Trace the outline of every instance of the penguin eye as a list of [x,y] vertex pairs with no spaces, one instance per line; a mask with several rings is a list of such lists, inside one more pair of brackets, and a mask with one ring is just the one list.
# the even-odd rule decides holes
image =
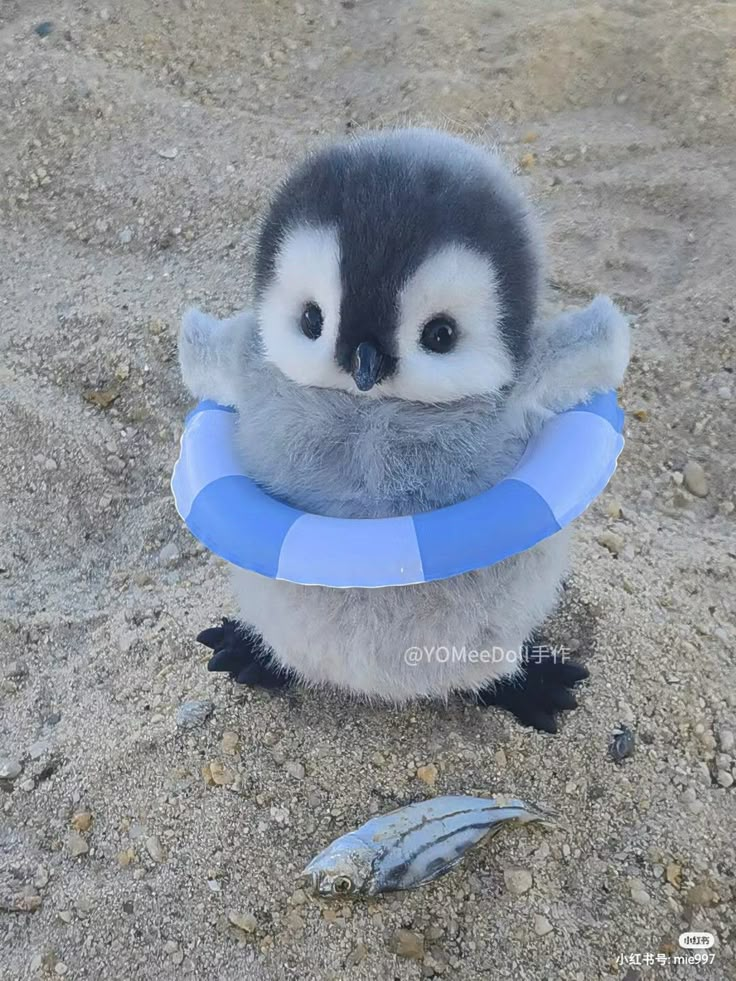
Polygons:
[[457,338],[457,328],[455,323],[451,318],[444,316],[438,316],[431,320],[423,327],[420,342],[426,350],[436,353],[447,353],[455,346]]
[[316,303],[310,302],[305,305],[301,315],[300,326],[304,335],[310,339],[314,340],[318,338],[321,334],[323,326],[323,315],[320,307]]
[[336,894],[343,895],[347,895],[352,889],[352,882],[350,878],[346,876],[338,876],[333,883],[333,889]]

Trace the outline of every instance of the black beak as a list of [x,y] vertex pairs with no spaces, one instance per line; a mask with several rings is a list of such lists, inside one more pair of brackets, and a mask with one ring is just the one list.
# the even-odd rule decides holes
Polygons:
[[381,379],[384,362],[383,356],[371,342],[362,342],[354,352],[351,362],[351,373],[356,385],[359,390],[364,392],[368,391]]

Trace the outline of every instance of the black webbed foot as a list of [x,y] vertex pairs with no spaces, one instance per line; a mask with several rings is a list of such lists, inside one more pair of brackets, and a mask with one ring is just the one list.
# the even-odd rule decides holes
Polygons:
[[525,645],[522,656],[522,670],[513,677],[496,683],[480,691],[477,696],[478,703],[487,706],[496,706],[511,712],[521,724],[549,733],[558,733],[557,716],[559,712],[575,709],[578,704],[572,689],[589,675],[588,670],[580,663],[546,645],[536,644]]
[[215,652],[208,662],[208,671],[226,671],[231,679],[240,684],[275,689],[288,687],[293,680],[291,674],[272,665],[271,660],[271,652],[262,639],[253,629],[224,617],[221,627],[211,627],[201,632],[195,639]]

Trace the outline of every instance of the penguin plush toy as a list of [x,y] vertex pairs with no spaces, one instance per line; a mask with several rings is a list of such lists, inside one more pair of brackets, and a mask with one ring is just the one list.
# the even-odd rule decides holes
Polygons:
[[[339,517],[364,518],[412,515],[454,504],[492,487],[517,464],[529,439],[555,413],[620,384],[628,359],[628,324],[609,299],[600,296],[587,307],[540,323],[538,311],[543,279],[540,242],[533,219],[512,177],[495,154],[438,131],[412,128],[371,134],[316,152],[281,185],[263,222],[256,254],[254,309],[223,321],[190,310],[179,334],[183,380],[193,396],[232,405],[239,413],[237,440],[249,476],[274,497],[310,513]],[[302,585],[232,568],[239,615],[203,632],[198,639],[214,651],[208,666],[244,684],[272,687],[294,684],[331,685],[358,696],[397,703],[464,692],[481,704],[505,707],[522,723],[554,733],[559,712],[577,707],[573,689],[588,673],[582,665],[546,649],[536,632],[555,606],[567,568],[569,536],[566,530],[492,566],[439,581],[374,589],[342,589]],[[490,659],[432,658],[432,649],[509,652]],[[407,664],[407,648],[426,649],[428,656]]]

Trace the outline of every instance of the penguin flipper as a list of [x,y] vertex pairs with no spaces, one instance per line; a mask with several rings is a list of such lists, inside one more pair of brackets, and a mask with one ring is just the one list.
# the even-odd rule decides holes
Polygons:
[[242,381],[241,365],[248,355],[255,331],[255,316],[251,311],[245,311],[230,319],[220,320],[194,308],[185,312],[178,337],[178,350],[181,375],[186,387],[195,398],[215,401],[225,405],[236,405],[239,386]]

